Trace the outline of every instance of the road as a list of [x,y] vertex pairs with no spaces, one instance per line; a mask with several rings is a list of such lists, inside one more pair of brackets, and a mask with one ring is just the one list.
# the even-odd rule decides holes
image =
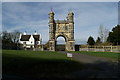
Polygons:
[[[116,78],[120,77],[118,76],[120,71],[119,70],[119,66],[117,65],[119,65],[118,61],[110,59],[108,59],[101,57],[92,56],[78,53],[72,53],[73,55],[73,60],[77,61],[81,63],[84,63],[87,67],[87,68],[73,73],[73,74],[75,77],[76,78],[86,78],[84,77],[89,78]],[[63,52],[61,53],[65,53],[67,52]]]

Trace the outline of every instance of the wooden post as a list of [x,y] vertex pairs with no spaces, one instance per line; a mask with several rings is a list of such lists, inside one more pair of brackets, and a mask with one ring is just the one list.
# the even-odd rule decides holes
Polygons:
[[87,47],[87,52],[88,50],[88,45]]
[[111,53],[112,52],[113,52],[112,48],[113,49],[111,44]]
[[81,51],[81,47],[79,45],[79,51]]
[[105,52],[105,47],[103,45],[103,52]]
[[96,47],[95,45],[94,51],[96,52]]

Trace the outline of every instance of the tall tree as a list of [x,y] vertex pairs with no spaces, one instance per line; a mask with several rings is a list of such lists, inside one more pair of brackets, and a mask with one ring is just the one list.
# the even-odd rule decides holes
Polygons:
[[18,43],[20,34],[20,32],[15,30],[15,31],[10,33],[12,41],[14,42],[12,43]]
[[2,49],[18,49],[19,47],[18,38],[19,40],[19,32],[15,32],[17,31],[13,32],[9,33],[10,32],[4,31],[2,33]]
[[11,38],[10,33],[6,32],[8,31],[3,31],[2,34],[2,49],[11,49],[13,45],[11,44],[13,43]]
[[113,43],[115,45],[120,45],[120,25],[118,25],[114,27],[110,33],[109,31],[109,37],[108,35],[107,41]]
[[99,36],[96,41],[97,46],[98,45],[101,44],[101,40]]
[[87,43],[90,45],[94,45],[95,43],[95,42],[94,38],[90,36],[88,39]]
[[101,40],[101,42],[106,42],[107,41],[108,33],[109,35],[109,30],[102,25],[100,25],[99,30],[99,36]]

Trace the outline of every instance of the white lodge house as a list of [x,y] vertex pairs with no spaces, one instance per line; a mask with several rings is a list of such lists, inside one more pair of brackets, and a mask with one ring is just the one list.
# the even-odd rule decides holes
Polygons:
[[28,34],[25,32],[22,34],[20,34],[19,41],[20,44],[22,44],[22,47],[25,49],[30,49],[41,48],[41,44],[42,40],[41,34],[37,34],[36,30],[35,33],[32,35]]

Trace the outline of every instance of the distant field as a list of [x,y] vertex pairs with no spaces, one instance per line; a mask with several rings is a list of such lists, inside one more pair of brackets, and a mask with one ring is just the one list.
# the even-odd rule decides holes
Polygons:
[[113,59],[117,59],[115,60],[120,59],[120,53],[108,52],[93,52],[87,51],[89,52],[85,51],[76,51],[71,53],[78,53],[88,55],[100,57],[110,58]]
[[75,71],[83,69],[85,67],[84,64],[76,62],[77,61],[73,61],[67,58],[65,54],[56,52],[44,51],[27,51],[17,50],[19,51],[15,50],[3,50],[2,53],[3,58],[2,56],[3,65],[2,63],[3,69],[3,78],[5,74],[6,75],[10,76],[9,75],[9,74],[15,76],[15,75],[23,77],[27,77],[37,79],[43,78],[58,77],[64,78],[65,77],[71,77],[73,76],[69,76],[73,73],[71,72],[75,72]]

